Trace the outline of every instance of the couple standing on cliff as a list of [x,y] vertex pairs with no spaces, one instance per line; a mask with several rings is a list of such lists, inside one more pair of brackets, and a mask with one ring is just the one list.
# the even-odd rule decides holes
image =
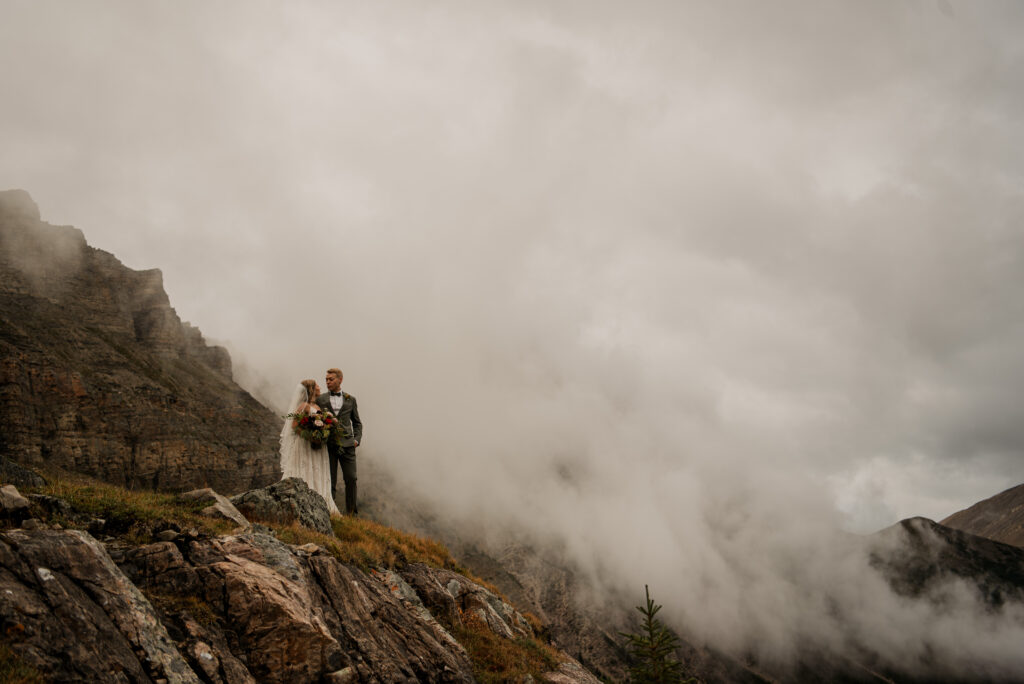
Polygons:
[[[286,417],[281,433],[281,455],[282,477],[298,477],[306,481],[309,487],[324,497],[331,513],[340,513],[335,502],[337,483],[337,468],[340,463],[344,482],[346,514],[358,516],[356,464],[356,448],[362,439],[362,426],[355,397],[340,390],[344,374],[337,367],[326,370],[325,382],[329,392],[322,393],[316,380],[303,380],[297,387],[288,405],[291,411]],[[326,442],[326,456],[322,446]]]

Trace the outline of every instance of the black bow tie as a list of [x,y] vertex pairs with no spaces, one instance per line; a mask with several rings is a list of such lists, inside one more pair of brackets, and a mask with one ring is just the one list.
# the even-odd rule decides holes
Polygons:
[[330,392],[330,395],[333,396],[342,396],[342,393],[340,392]]

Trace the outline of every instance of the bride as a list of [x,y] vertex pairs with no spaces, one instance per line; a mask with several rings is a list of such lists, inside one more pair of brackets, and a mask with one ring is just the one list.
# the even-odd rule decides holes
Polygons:
[[[311,489],[321,495],[326,501],[330,514],[340,513],[331,494],[331,479],[326,445],[317,451],[312,448],[309,442],[293,432],[294,420],[286,417],[280,436],[282,478],[298,477],[304,480]],[[314,401],[321,391],[316,381],[309,379],[302,381],[296,388],[288,404],[290,412],[320,413],[320,409]]]

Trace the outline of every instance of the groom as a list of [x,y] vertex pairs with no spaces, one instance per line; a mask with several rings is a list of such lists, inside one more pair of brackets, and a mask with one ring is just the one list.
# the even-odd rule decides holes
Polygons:
[[362,424],[359,416],[355,397],[340,390],[343,377],[342,371],[336,368],[327,369],[325,380],[328,392],[317,396],[316,403],[321,409],[331,411],[338,420],[341,438],[339,443],[332,439],[328,443],[328,448],[332,497],[336,498],[337,474],[337,466],[340,461],[345,487],[345,502],[346,514],[358,516],[356,476],[356,448],[360,443],[362,435]]

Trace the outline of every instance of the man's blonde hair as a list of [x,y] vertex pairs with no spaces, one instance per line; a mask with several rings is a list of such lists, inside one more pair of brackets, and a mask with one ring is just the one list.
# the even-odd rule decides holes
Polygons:
[[332,374],[336,375],[339,379],[343,379],[343,374],[341,370],[337,368],[328,368],[325,374]]

